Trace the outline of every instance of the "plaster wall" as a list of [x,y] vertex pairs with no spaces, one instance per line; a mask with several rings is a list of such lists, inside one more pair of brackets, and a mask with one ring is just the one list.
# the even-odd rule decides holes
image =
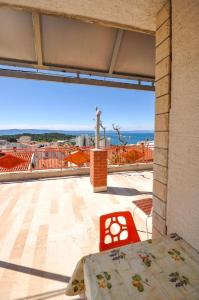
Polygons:
[[199,251],[199,32],[199,0],[172,0],[172,46],[171,101],[169,139],[169,156],[168,179],[167,218],[167,225],[168,233],[175,232],[180,235],[195,248]]
[[170,47],[171,43],[171,10],[170,1],[167,2],[158,13],[156,17],[156,50],[155,69],[156,89],[155,130],[155,138],[154,161],[153,202],[153,238],[166,234],[166,218],[167,196],[168,166],[169,119],[170,103],[170,89],[171,67],[171,51]]

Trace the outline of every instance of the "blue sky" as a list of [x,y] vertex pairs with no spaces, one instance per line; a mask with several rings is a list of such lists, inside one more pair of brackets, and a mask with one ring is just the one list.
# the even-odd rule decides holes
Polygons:
[[22,129],[26,128],[30,129],[44,129],[83,130],[90,130],[94,129],[95,106],[98,106],[102,111],[102,120],[108,131],[112,129],[112,123],[119,125],[122,130],[153,130],[154,126],[154,101],[155,97],[154,92],[119,89],[114,88],[100,87],[72,84],[65,84],[59,83],[8,78],[0,78],[0,129],[6,129],[17,128]]

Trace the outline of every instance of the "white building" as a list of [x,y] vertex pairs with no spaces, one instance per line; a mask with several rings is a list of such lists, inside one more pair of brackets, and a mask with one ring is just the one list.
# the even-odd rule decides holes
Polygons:
[[23,135],[25,136],[21,136],[17,141],[20,143],[30,143],[31,141],[31,137],[29,136]]
[[11,143],[5,140],[0,140],[0,148],[3,149],[10,149],[15,148],[19,149],[24,148],[29,148],[29,145],[24,144],[20,143],[15,143],[13,142]]
[[99,145],[100,143],[100,148],[102,148],[109,147],[111,144],[111,138],[109,137],[104,138],[106,139],[101,139]]
[[[87,135],[83,135],[76,137],[76,146],[82,147],[86,146],[87,147],[91,147],[95,145],[95,137]],[[100,145],[100,147],[103,148],[107,147],[111,145],[111,139],[110,137],[106,137],[104,140],[101,136]]]
[[64,146],[65,142],[66,143],[68,142],[65,140],[59,140],[56,142],[57,146]]
[[6,140],[0,140],[0,147],[5,146],[10,143]]
[[86,146],[87,147],[93,146],[93,137],[92,137],[88,135],[83,135],[76,137],[76,146],[82,147]]

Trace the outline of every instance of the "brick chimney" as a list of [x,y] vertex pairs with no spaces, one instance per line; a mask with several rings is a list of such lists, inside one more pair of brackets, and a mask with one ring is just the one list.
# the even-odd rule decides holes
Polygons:
[[98,192],[107,191],[107,150],[101,149],[91,149],[90,154],[90,180],[93,187],[93,192]]

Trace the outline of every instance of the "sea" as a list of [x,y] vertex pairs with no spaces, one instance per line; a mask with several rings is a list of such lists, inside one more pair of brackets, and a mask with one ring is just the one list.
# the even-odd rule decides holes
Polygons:
[[[38,134],[54,132],[67,134],[70,135],[76,135],[74,136],[85,135],[94,136],[96,132],[92,131],[82,131],[84,130],[79,131],[75,131],[55,130],[47,130],[27,129],[11,129],[9,130],[0,130],[0,135],[7,135],[20,134],[27,133]],[[152,131],[121,131],[121,134],[127,144],[136,144],[139,142],[148,140],[149,141],[154,141],[154,132]],[[106,137],[108,137],[111,139],[111,143],[112,145],[116,145],[120,144],[117,133],[114,131],[107,131],[106,133]]]
[[[154,141],[154,134],[153,132],[149,132],[127,131],[121,131],[121,134],[123,138],[127,144],[136,144],[139,142],[148,140],[149,141]],[[114,145],[119,145],[120,143],[117,133],[113,131],[107,131],[105,136],[111,139],[111,144]],[[93,131],[86,131],[82,132],[82,131],[77,132],[73,131],[67,131],[66,134],[83,135],[95,136],[95,132]]]

